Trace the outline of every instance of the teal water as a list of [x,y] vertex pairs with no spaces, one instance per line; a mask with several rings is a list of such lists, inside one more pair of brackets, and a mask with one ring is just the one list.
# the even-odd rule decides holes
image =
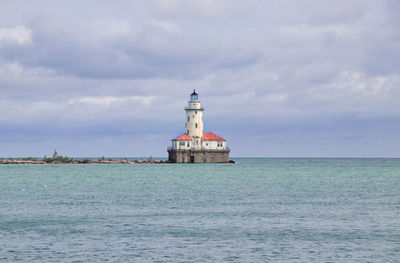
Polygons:
[[0,165],[0,262],[255,262],[400,262],[400,159],[237,159],[238,164],[139,164],[105,165],[98,164],[32,165]]

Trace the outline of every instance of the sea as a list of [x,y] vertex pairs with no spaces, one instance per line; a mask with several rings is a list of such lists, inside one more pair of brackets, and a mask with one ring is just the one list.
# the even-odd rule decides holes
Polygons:
[[359,262],[400,262],[400,159],[254,158],[235,158],[236,164],[75,164],[17,165],[0,165],[0,262]]

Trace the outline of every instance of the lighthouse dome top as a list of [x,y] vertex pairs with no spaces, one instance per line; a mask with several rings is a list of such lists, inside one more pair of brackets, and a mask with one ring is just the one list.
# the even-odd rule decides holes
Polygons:
[[193,101],[194,100],[198,100],[198,95],[195,90],[194,90],[192,94],[191,95],[191,100]]

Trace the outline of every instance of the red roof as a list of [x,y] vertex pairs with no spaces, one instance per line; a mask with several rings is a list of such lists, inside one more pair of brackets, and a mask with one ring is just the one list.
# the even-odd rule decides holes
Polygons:
[[[225,139],[211,132],[203,132],[203,136],[201,139],[204,141],[225,141]],[[193,138],[189,136],[185,133],[183,133],[183,134],[171,140],[174,141],[191,141],[192,139]]]
[[204,141],[225,141],[225,139],[211,132],[203,132],[203,137],[201,139]]
[[172,141],[192,141],[192,138],[190,137],[185,133],[173,139]]

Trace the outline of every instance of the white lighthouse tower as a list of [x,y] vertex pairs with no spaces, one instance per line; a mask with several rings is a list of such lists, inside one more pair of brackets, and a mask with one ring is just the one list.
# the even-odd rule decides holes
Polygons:
[[186,113],[186,122],[185,126],[186,134],[191,137],[193,138],[193,147],[196,148],[200,147],[200,139],[202,138],[203,134],[203,109],[200,104],[200,102],[198,99],[198,95],[194,90],[192,94],[190,96],[190,102],[189,100],[188,105],[185,109]]
[[185,132],[172,140],[172,147],[168,147],[169,159],[170,162],[190,162],[194,163],[205,162],[229,162],[229,155],[230,149],[226,145],[226,140],[211,132],[204,132],[203,127],[203,107],[201,107],[197,92],[194,90],[190,97],[187,108],[185,106],[186,115],[185,128]]

